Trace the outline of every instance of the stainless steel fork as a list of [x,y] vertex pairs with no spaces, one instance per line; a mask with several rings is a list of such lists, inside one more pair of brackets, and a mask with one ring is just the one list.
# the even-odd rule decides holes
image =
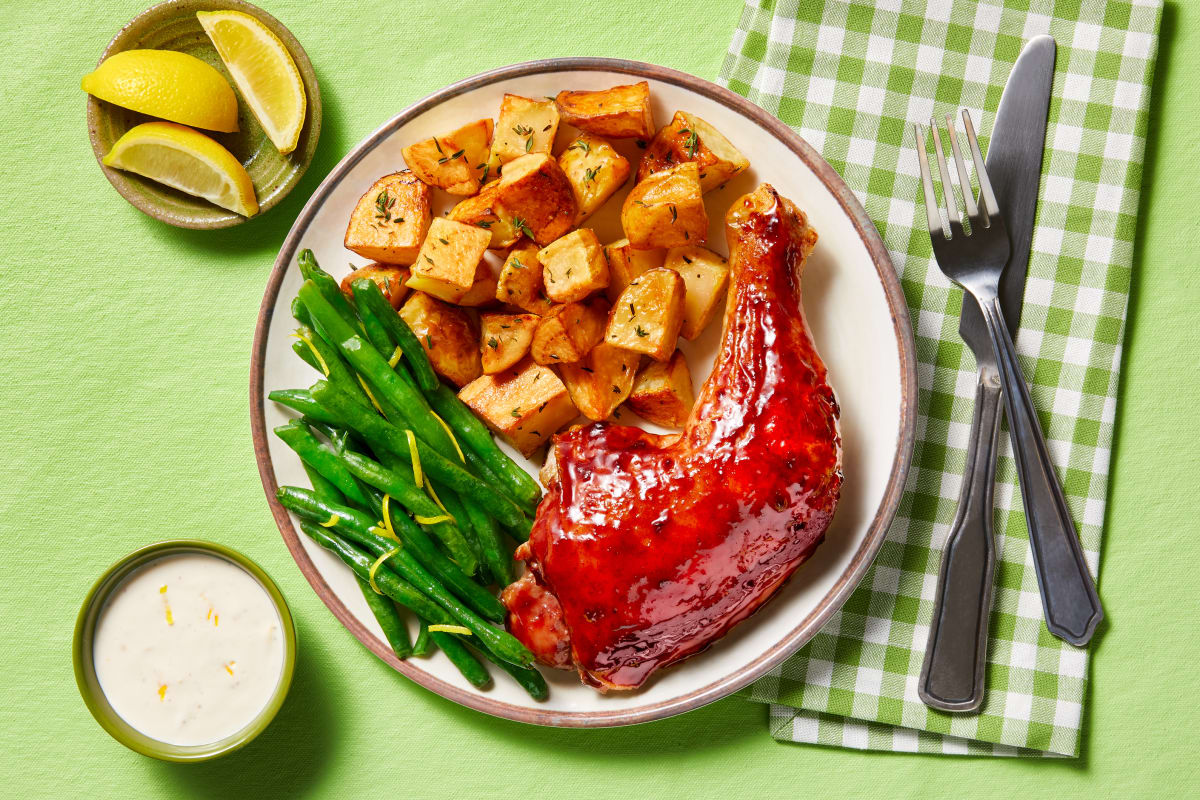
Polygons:
[[1039,588],[1048,630],[1078,647],[1087,643],[1104,615],[1045,442],[1003,315],[998,294],[999,280],[1010,255],[1010,241],[985,169],[970,115],[963,110],[963,123],[981,192],[977,203],[953,127],[948,127],[962,200],[970,230],[964,226],[936,123],[930,120],[947,219],[943,220],[933,184],[923,131],[919,123],[915,127],[928,227],[936,260],[943,273],[978,300],[998,365]]

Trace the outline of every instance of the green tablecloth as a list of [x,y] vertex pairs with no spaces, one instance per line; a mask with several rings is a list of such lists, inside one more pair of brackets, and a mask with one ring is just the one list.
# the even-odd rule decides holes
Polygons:
[[[1058,797],[1163,794],[1195,783],[1197,736],[1183,717],[1200,701],[1193,663],[1200,652],[1192,631],[1196,514],[1189,509],[1200,472],[1200,434],[1193,423],[1200,398],[1195,365],[1200,336],[1193,321],[1200,298],[1194,263],[1200,233],[1194,221],[1198,101],[1190,83],[1200,64],[1200,23],[1195,10],[1168,3],[1163,21],[1123,376],[1101,589],[1109,619],[1094,648],[1082,757],[1074,762],[936,758],[775,744],[767,735],[763,707],[733,698],[673,720],[623,730],[561,731],[530,728],[465,711],[408,683],[365,652],[316,599],[283,547],[264,501],[249,441],[246,380],[253,323],[275,249],[317,181],[356,141],[410,102],[445,83],[494,66],[539,57],[600,54],[652,61],[714,78],[735,25],[741,1],[597,4],[481,2],[456,6],[386,2],[319,5],[292,0],[264,4],[303,41],[322,81],[326,123],[317,162],[293,195],[262,219],[222,233],[181,232],[141,216],[115,194],[92,161],[77,82],[115,31],[143,2],[48,4],[18,0],[6,5],[0,36],[4,100],[0,107],[0,392],[0,539],[5,547],[0,567],[0,796],[267,797],[382,795],[725,796],[1012,796],[1051,788]],[[205,766],[173,766],[138,757],[104,735],[78,699],[70,667],[70,630],[79,602],[94,577],[117,557],[145,542],[175,536],[199,536],[234,545],[260,562],[280,583],[296,614],[302,652],[290,701],[264,737],[238,755]]]

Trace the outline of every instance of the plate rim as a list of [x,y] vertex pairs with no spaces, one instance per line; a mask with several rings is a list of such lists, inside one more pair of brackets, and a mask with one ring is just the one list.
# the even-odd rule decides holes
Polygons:
[[[915,444],[917,392],[916,350],[907,304],[897,274],[877,230],[856,197],[835,170],[809,144],[783,122],[734,92],[682,71],[640,61],[594,57],[536,59],[488,70],[439,89],[401,111],[362,140],[333,168],[306,203],[282,244],[266,286],[255,329],[250,366],[250,414],[254,452],[269,506],[289,552],[316,593],[334,615],[365,647],[412,681],[460,705],[498,717],[536,725],[579,728],[627,725],[657,720],[690,711],[727,696],[759,678],[803,646],[844,603],[871,565],[900,503]],[[263,385],[267,338],[282,281],[320,205],[355,165],[390,135],[417,116],[458,95],[498,82],[544,72],[605,71],[665,82],[693,91],[730,108],[766,130],[802,160],[832,193],[850,219],[869,254],[883,288],[898,345],[900,373],[900,429],[886,489],[865,536],[847,568],[808,616],[770,648],[743,668],[680,696],[639,708],[607,711],[560,711],[519,706],[452,685],[416,665],[396,658],[384,642],[375,637],[338,598],[304,549],[288,513],[276,500],[277,484],[267,442]]]

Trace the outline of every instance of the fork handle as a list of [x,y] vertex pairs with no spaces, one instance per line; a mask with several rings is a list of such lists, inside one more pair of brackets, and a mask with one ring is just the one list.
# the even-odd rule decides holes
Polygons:
[[998,364],[1035,567],[1048,630],[1054,635],[1076,646],[1086,645],[1104,614],[1037,418],[1036,412],[1021,372],[1014,346],[1003,319],[998,297],[993,292],[990,297],[976,297],[981,307]]
[[989,368],[980,371],[976,391],[973,422],[967,446],[967,459],[956,515],[945,543],[934,604],[934,612],[918,686],[918,696],[929,707],[955,712],[977,711],[983,703],[988,627],[993,595],[995,548],[992,528],[994,479],[1002,400],[998,374]]

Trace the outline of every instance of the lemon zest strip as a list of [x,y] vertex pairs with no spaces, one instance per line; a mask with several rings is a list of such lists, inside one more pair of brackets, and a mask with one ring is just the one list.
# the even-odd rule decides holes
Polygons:
[[447,514],[446,515],[428,516],[414,515],[414,520],[421,525],[431,525],[443,522],[454,522],[453,518]]
[[306,344],[317,360],[325,376],[328,377],[330,373],[328,365],[309,337],[300,330],[298,330],[292,335]]
[[430,411],[434,418],[443,428],[453,444],[461,461],[465,464],[465,456],[454,434],[446,422],[435,412]]
[[390,367],[394,368],[401,358],[403,354],[402,349],[397,345],[392,355],[389,359],[388,363]]
[[413,470],[414,479],[414,483],[419,487],[423,485],[423,476],[416,438],[412,430],[408,429],[406,433]]
[[330,528],[336,525],[338,521],[337,515],[332,513],[327,521],[322,522],[318,523],[323,527]]
[[430,632],[441,632],[458,634],[463,635],[472,635],[472,631],[464,626],[451,624],[432,624],[427,627]]
[[382,409],[361,375],[358,375],[357,378],[365,393],[376,410],[382,415],[386,417]]
[[396,547],[380,555],[372,564],[369,570],[369,583],[372,589],[378,594],[384,594],[378,587],[375,582],[375,575],[380,566],[389,558],[399,552],[402,548]]
[[384,538],[392,539],[398,542],[399,540],[384,527],[380,523],[369,527],[369,532]]

